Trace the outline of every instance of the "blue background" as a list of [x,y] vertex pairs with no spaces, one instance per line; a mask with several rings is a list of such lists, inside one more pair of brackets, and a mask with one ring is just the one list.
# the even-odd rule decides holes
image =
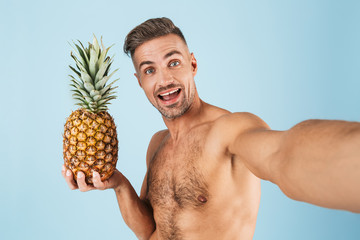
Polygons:
[[[360,85],[360,1],[160,1],[10,1],[0,0],[0,33],[1,52],[0,63],[1,99],[0,136],[1,168],[0,179],[0,239],[135,239],[134,235],[125,225],[120,214],[113,191],[93,191],[85,193],[69,190],[60,173],[62,162],[62,132],[66,118],[75,108],[70,91],[68,75],[70,71],[68,65],[73,63],[69,54],[71,50],[68,42],[78,39],[84,42],[90,41],[93,33],[104,38],[105,45],[116,44],[110,51],[115,55],[114,68],[119,67],[118,97],[110,107],[110,112],[114,117],[117,125],[120,144],[118,168],[127,176],[136,190],[140,189],[145,171],[145,156],[148,143],[153,133],[164,128],[160,115],[148,102],[136,81],[131,60],[122,52],[123,41],[127,33],[134,27],[149,18],[165,16],[170,17],[182,30],[198,61],[199,68],[196,82],[200,96],[207,102],[234,111],[248,111],[256,114],[265,120],[273,129],[284,130],[303,120],[314,118],[359,121]],[[288,199],[275,185],[262,181],[262,197],[254,239],[260,240],[267,239],[360,239],[360,215],[342,211],[326,209]]]

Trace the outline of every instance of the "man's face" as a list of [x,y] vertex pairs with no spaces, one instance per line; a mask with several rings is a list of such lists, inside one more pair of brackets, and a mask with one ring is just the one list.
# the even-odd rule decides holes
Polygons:
[[174,119],[184,114],[190,107],[193,101],[196,91],[194,80],[197,69],[197,64],[193,54],[190,54],[186,45],[180,37],[174,34],[170,34],[145,42],[136,49],[132,58],[136,71],[135,75],[140,85],[143,89],[147,97],[153,106],[158,109],[163,116],[169,119]]

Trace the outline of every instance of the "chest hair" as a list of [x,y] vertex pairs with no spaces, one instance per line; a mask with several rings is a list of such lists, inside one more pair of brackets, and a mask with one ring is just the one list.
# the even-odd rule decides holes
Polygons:
[[191,139],[180,144],[171,150],[170,152],[165,140],[159,147],[150,163],[148,172],[147,185],[147,196],[154,210],[157,214],[157,227],[161,234],[168,239],[181,239],[181,231],[178,227],[177,222],[177,216],[182,210],[190,208],[196,211],[201,211],[205,206],[209,198],[208,187],[205,181],[201,170],[202,144],[200,140]]

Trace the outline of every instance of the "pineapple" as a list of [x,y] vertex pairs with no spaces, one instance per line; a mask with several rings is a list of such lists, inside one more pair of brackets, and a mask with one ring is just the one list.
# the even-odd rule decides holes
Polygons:
[[109,74],[112,59],[107,54],[110,48],[105,48],[101,38],[101,43],[102,47],[100,47],[95,35],[92,42],[86,49],[80,41],[78,41],[80,45],[74,43],[73,47],[76,57],[71,51],[71,57],[75,60],[76,68],[69,66],[77,78],[70,74],[73,96],[80,108],[72,113],[67,119],[64,127],[63,144],[63,151],[65,166],[70,169],[73,173],[75,180],[77,180],[77,172],[82,171],[85,175],[85,179],[88,184],[92,184],[92,172],[96,171],[100,174],[102,182],[107,179],[114,173],[118,155],[118,145],[116,127],[113,119],[109,113],[107,113],[109,101],[116,98],[113,85],[118,79],[115,80],[109,84],[105,84],[118,69]]

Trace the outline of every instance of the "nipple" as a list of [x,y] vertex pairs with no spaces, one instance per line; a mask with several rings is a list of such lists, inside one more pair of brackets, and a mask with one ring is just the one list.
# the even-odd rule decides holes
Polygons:
[[202,195],[199,195],[197,199],[199,200],[197,201],[200,201],[202,203],[206,203],[207,202],[207,198]]

